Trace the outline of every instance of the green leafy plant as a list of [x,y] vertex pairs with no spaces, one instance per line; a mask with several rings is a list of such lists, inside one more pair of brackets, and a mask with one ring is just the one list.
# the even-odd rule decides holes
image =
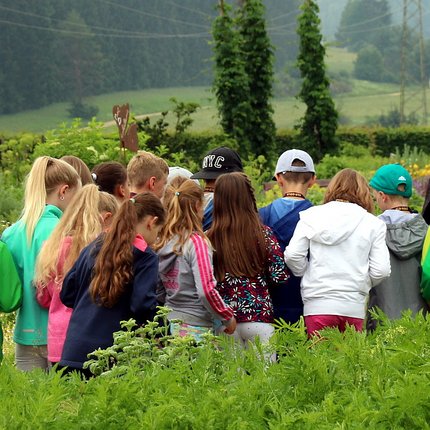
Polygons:
[[269,364],[260,358],[258,345],[247,350],[238,347],[228,338],[210,338],[198,347],[187,339],[165,339],[163,330],[159,335],[167,345],[148,340],[157,329],[151,322],[143,335],[131,330],[131,322],[124,324],[125,330],[115,334],[117,349],[98,353],[98,360],[91,363],[101,371],[101,376],[83,382],[75,373],[65,378],[55,371],[48,373],[40,371],[22,373],[13,366],[12,357],[6,355],[0,373],[0,427],[13,429],[36,428],[230,428],[255,429],[267,428],[322,429],[345,428],[396,428],[427,429],[430,416],[428,407],[429,353],[430,320],[421,314],[414,316],[406,312],[401,319],[392,322],[380,314],[381,323],[373,334],[358,333],[349,327],[344,334],[332,329],[324,329],[321,338],[307,340],[303,319],[293,326],[279,320],[271,344],[278,352],[278,362]]
[[[91,168],[95,165],[101,162],[111,160],[123,162],[123,156],[120,150],[119,140],[117,136],[106,136],[103,130],[103,124],[94,119],[89,122],[87,127],[83,127],[81,119],[78,118],[73,121],[71,125],[63,124],[59,129],[46,132],[44,141],[38,144],[35,148],[33,158],[44,155],[48,155],[57,158],[67,155],[73,155],[80,158]],[[130,151],[126,150],[126,162],[134,155]],[[145,135],[140,135],[141,141],[145,139]]]

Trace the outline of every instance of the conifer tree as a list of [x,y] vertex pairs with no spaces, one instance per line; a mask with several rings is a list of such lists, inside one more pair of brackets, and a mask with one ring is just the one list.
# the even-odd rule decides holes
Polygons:
[[220,15],[215,21],[213,29],[215,60],[215,73],[214,90],[217,97],[218,109],[224,131],[236,139],[242,156],[250,152],[255,155],[263,155],[269,159],[273,153],[275,126],[272,116],[273,111],[270,101],[272,94],[273,72],[273,52],[266,30],[264,16],[264,7],[261,0],[247,0],[242,2],[236,17],[231,17],[231,9],[221,1],[220,6]]
[[302,78],[302,85],[298,98],[306,104],[306,111],[300,123],[300,133],[303,146],[312,151],[317,159],[321,159],[325,153],[336,153],[338,149],[338,142],[335,135],[337,127],[338,114],[330,93],[329,81],[326,75],[326,67],[324,62],[325,48],[322,43],[322,38],[320,30],[320,20],[318,16],[319,9],[317,3],[313,0],[305,0],[301,8],[302,12],[299,18],[298,32],[300,40],[300,46],[298,60],[298,65]]
[[274,154],[274,147],[275,125],[272,117],[273,111],[270,101],[272,97],[273,71],[273,48],[266,30],[265,9],[262,0],[245,0],[239,12],[238,25],[242,40],[242,53],[249,85],[249,97],[250,113],[247,123],[247,135],[250,142],[250,149],[253,154],[263,155],[270,160]]
[[236,30],[234,20],[231,14],[231,8],[222,1],[219,6],[220,14],[215,20],[213,26],[214,50],[215,76],[213,88],[217,98],[218,111],[220,118],[221,125],[225,133],[235,138],[238,144],[239,150],[242,156],[250,151],[250,145],[246,134],[247,126],[247,122],[250,114],[249,93],[249,82],[245,70],[244,58],[241,51],[241,35]]

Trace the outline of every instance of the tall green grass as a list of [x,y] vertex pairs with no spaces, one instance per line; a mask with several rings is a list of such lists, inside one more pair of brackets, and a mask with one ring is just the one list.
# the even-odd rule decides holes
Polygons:
[[428,386],[430,378],[429,353],[430,322],[421,316],[414,318],[407,314],[402,319],[379,328],[373,335],[367,335],[348,330],[344,335],[334,330],[325,330],[323,339],[307,341],[303,326],[281,326],[273,341],[279,353],[279,361],[271,365],[259,358],[258,349],[238,350],[229,342],[209,342],[201,347],[171,347],[163,352],[164,358],[146,362],[140,367],[137,361],[119,375],[115,371],[83,383],[75,374],[68,378],[62,378],[54,372],[47,374],[37,370],[25,375],[14,368],[9,358],[0,366],[0,428],[15,429],[104,429],[108,428],[183,429],[367,429],[430,429],[430,410],[428,406]]

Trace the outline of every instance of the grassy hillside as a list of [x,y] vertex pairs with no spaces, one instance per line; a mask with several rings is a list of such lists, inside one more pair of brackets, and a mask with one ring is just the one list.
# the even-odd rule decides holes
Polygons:
[[[112,106],[116,104],[130,103],[133,114],[139,116],[150,114],[156,119],[158,113],[164,110],[169,110],[173,105],[169,100],[172,96],[181,101],[200,103],[201,109],[193,116],[194,120],[193,129],[197,131],[217,129],[219,127],[214,97],[209,87],[190,87],[188,88],[166,88],[112,93],[89,98],[86,102],[99,107],[98,120],[105,122],[112,121]],[[351,88],[351,92],[339,94],[335,98],[336,104],[339,111],[348,124],[355,125],[363,124],[371,117],[386,113],[394,107],[399,105],[399,86],[391,84],[377,83],[355,80],[348,78]],[[0,132],[12,132],[23,131],[42,132],[56,127],[63,122],[70,121],[67,115],[68,103],[58,103],[38,110],[22,112],[17,114],[0,116]],[[278,129],[291,128],[303,114],[304,106],[293,97],[277,97],[273,102],[275,112],[274,117]],[[346,76],[351,76],[356,55],[340,48],[330,47],[327,50],[327,66],[329,71],[337,74],[341,73]],[[418,89],[410,89],[408,96],[409,101],[407,107],[408,112],[419,109],[421,100]],[[430,106],[430,94],[427,102]],[[173,118],[167,118],[172,122]]]

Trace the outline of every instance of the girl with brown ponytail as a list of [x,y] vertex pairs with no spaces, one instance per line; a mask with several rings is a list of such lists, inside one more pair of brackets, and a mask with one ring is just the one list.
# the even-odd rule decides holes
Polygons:
[[109,231],[85,248],[65,278],[60,295],[62,303],[73,309],[61,359],[60,366],[81,370],[90,353],[98,348],[107,348],[113,344],[113,333],[120,330],[120,322],[132,318],[139,324],[143,324],[154,317],[156,308],[156,287],[158,279],[158,257],[149,246],[155,242],[165,219],[164,209],[159,199],[151,193],[146,192],[138,195],[123,203],[113,219]]
[[274,331],[272,324],[274,319],[272,302],[269,292],[269,285],[285,283],[289,277],[280,246],[271,229],[262,224],[258,215],[254,192],[249,179],[244,173],[235,172],[220,176],[215,183],[214,200],[213,223],[207,234],[214,248],[214,263],[215,275],[218,282],[217,288],[225,302],[234,310],[237,322],[237,328],[234,334],[236,339],[242,346],[246,347],[249,341],[254,341],[258,336],[262,343],[267,343]]
[[191,179],[175,178],[167,188],[164,199],[167,210],[167,219],[156,247],[160,260],[160,277],[159,300],[164,302],[171,311],[168,317],[172,320],[170,327],[173,334],[181,336],[190,335],[198,342],[203,334],[213,329],[214,320],[223,322],[227,334],[232,334],[237,326],[232,309],[225,304],[216,289],[216,281],[213,274],[212,261],[212,249],[202,229],[203,207],[203,190]]

